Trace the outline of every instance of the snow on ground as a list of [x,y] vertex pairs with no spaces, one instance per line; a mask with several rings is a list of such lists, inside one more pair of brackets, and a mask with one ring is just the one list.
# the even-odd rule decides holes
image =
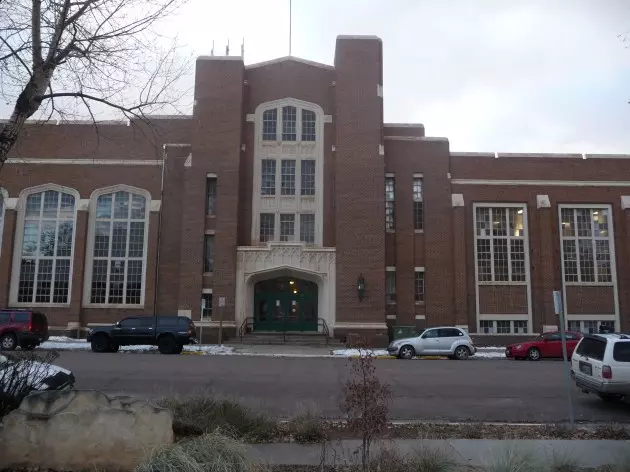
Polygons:
[[365,356],[370,355],[375,357],[380,356],[389,356],[389,353],[385,350],[380,350],[378,349],[374,350],[344,349],[339,350],[333,350],[332,353],[333,356],[346,357],[357,357],[360,355]]
[[[55,336],[51,336],[48,340],[40,345],[38,349],[51,350],[92,350],[90,345],[85,339],[75,339]],[[225,355],[233,353],[234,348],[230,347],[214,345],[188,345],[183,347],[185,352],[200,352],[206,355]],[[147,345],[133,345],[131,346],[120,346],[120,352],[140,352],[157,351],[157,346]]]

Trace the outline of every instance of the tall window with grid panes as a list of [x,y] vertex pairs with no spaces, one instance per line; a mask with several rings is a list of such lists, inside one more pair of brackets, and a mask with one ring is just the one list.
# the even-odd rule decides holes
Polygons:
[[[486,285],[495,286],[522,286],[528,288],[529,280],[526,221],[526,205],[511,205],[493,206],[475,205],[475,264],[476,282],[479,287]],[[479,321],[480,332],[491,334],[518,334],[527,333],[530,327],[527,319],[505,318],[479,313],[485,317]],[[519,317],[529,316],[528,312],[523,314]]]
[[261,137],[263,154],[260,159],[260,180],[254,184],[261,198],[254,197],[259,209],[256,218],[256,236],[260,243],[277,242],[300,242],[311,245],[316,243],[316,215],[317,211],[316,199],[321,196],[317,195],[317,156],[312,151],[318,138],[318,117],[314,110],[288,104],[281,106],[273,106],[264,110],[262,114],[262,133]]
[[387,231],[395,231],[395,178],[392,176],[386,176],[385,181],[385,222]]
[[[613,257],[614,251],[614,242],[612,232],[612,222],[611,209],[606,205],[570,206],[561,205],[559,209],[562,264],[562,270],[565,287],[585,285],[592,287],[614,287],[615,262]],[[586,333],[596,333],[602,327],[615,330],[615,321],[608,319],[611,315],[607,314],[600,317],[593,315],[593,319],[585,319],[582,314],[579,320],[572,319],[570,311],[567,315],[567,326],[569,330]]]

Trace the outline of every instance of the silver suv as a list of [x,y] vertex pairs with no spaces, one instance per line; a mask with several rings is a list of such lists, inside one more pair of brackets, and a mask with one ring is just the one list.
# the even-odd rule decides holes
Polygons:
[[437,327],[427,329],[423,333],[416,337],[401,339],[393,341],[387,349],[390,355],[403,359],[410,359],[416,356],[447,356],[454,359],[464,360],[475,354],[476,350],[470,337],[465,331],[455,327]]

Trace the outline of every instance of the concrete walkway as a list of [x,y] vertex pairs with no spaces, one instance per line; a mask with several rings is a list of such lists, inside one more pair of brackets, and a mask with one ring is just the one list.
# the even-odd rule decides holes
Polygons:
[[[493,458],[502,457],[510,451],[527,453],[535,460],[545,465],[553,464],[554,460],[569,459],[578,463],[580,467],[592,468],[615,464],[630,465],[630,441],[594,440],[516,440],[512,441],[490,440],[393,440],[375,444],[372,451],[376,452],[380,447],[393,448],[404,454],[412,453],[423,448],[431,448],[441,450],[456,463],[463,466],[483,467],[491,464]],[[262,462],[269,465],[321,465],[324,451],[327,465],[355,464],[360,462],[360,450],[361,442],[357,440],[345,440],[329,443],[323,452],[322,445],[305,445],[285,443],[251,445],[255,456]]]

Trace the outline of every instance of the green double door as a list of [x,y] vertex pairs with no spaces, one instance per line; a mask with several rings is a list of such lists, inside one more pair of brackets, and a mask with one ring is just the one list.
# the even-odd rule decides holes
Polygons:
[[254,302],[254,331],[317,331],[318,327],[317,300],[318,296],[317,285],[312,282],[294,278],[282,277],[259,282],[255,285]]

